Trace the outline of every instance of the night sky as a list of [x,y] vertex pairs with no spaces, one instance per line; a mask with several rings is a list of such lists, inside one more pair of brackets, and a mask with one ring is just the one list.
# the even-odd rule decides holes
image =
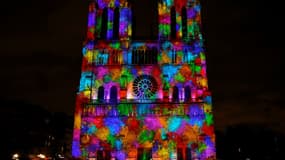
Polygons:
[[[281,78],[283,65],[281,55],[285,53],[284,34],[284,10],[277,0],[266,1],[262,0],[202,0],[203,8],[202,16],[203,22],[203,31],[207,58],[209,86],[213,96],[213,104],[216,129],[223,129],[227,126],[241,123],[259,125],[285,133],[285,125],[282,121],[285,115],[284,102],[285,96],[281,92],[284,85]],[[0,8],[1,17],[0,26],[0,61],[1,85],[0,100],[11,101],[21,101],[42,107],[52,112],[64,112],[70,115],[74,113],[76,92],[79,84],[82,53],[81,52],[82,44],[86,35],[88,6],[87,0],[48,0],[48,5],[37,0],[16,1],[1,3]],[[136,15],[141,18],[151,16],[146,7],[142,5],[139,11],[145,13]],[[144,26],[138,26],[139,31],[143,30]],[[150,30],[144,32],[150,33]]]

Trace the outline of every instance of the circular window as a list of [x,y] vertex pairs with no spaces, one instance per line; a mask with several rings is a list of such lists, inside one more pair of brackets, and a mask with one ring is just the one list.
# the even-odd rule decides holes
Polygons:
[[155,79],[151,76],[147,75],[141,75],[136,78],[133,83],[133,90],[136,96],[141,99],[148,99],[154,96],[156,92],[158,87],[157,88],[157,83]]

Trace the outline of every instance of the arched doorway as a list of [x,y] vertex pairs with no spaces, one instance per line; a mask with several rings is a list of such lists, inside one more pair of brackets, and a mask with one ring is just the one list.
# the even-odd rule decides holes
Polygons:
[[185,102],[189,102],[191,99],[191,90],[190,86],[186,86],[184,89],[184,100]]
[[112,86],[110,92],[110,102],[112,103],[116,103],[117,101],[117,87],[116,86]]
[[174,86],[173,89],[172,98],[172,102],[178,102],[179,100],[179,91],[177,86]]
[[104,87],[102,86],[101,85],[98,89],[98,100],[99,102],[103,102],[104,100]]

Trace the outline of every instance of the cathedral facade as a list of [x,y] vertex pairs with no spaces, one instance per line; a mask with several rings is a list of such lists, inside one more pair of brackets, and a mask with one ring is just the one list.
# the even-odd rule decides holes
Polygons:
[[88,24],[88,29],[82,52],[83,54],[80,85],[77,93],[73,135],[72,152],[72,157],[93,160],[108,160],[112,159],[125,160],[208,160],[216,160],[211,94],[208,89],[207,81],[205,53],[203,45],[203,38],[201,32],[201,8],[199,0],[156,0],[157,34],[156,39],[148,40],[140,40],[133,38],[133,13],[132,2],[138,0],[92,0],[89,5]]

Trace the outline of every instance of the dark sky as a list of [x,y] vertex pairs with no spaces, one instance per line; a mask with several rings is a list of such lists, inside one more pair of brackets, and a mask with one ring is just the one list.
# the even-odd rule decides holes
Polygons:
[[[284,94],[280,94],[285,85],[281,83],[282,68],[283,66],[281,56],[284,52],[284,27],[282,23],[284,16],[282,5],[276,0],[267,1],[263,0],[202,0],[203,6],[203,31],[207,53],[209,87],[212,92],[215,121],[217,129],[222,129],[226,126],[240,123],[253,124],[258,124],[278,130],[285,130],[285,124],[281,123],[285,114],[284,105]],[[86,0],[50,0],[43,4],[37,0],[29,0],[23,1],[17,0],[0,4],[1,19],[0,24],[0,58],[1,86],[0,100],[19,100],[44,107],[52,112],[65,112],[73,115],[76,91],[79,84],[81,61],[81,47],[86,34],[88,5]]]

